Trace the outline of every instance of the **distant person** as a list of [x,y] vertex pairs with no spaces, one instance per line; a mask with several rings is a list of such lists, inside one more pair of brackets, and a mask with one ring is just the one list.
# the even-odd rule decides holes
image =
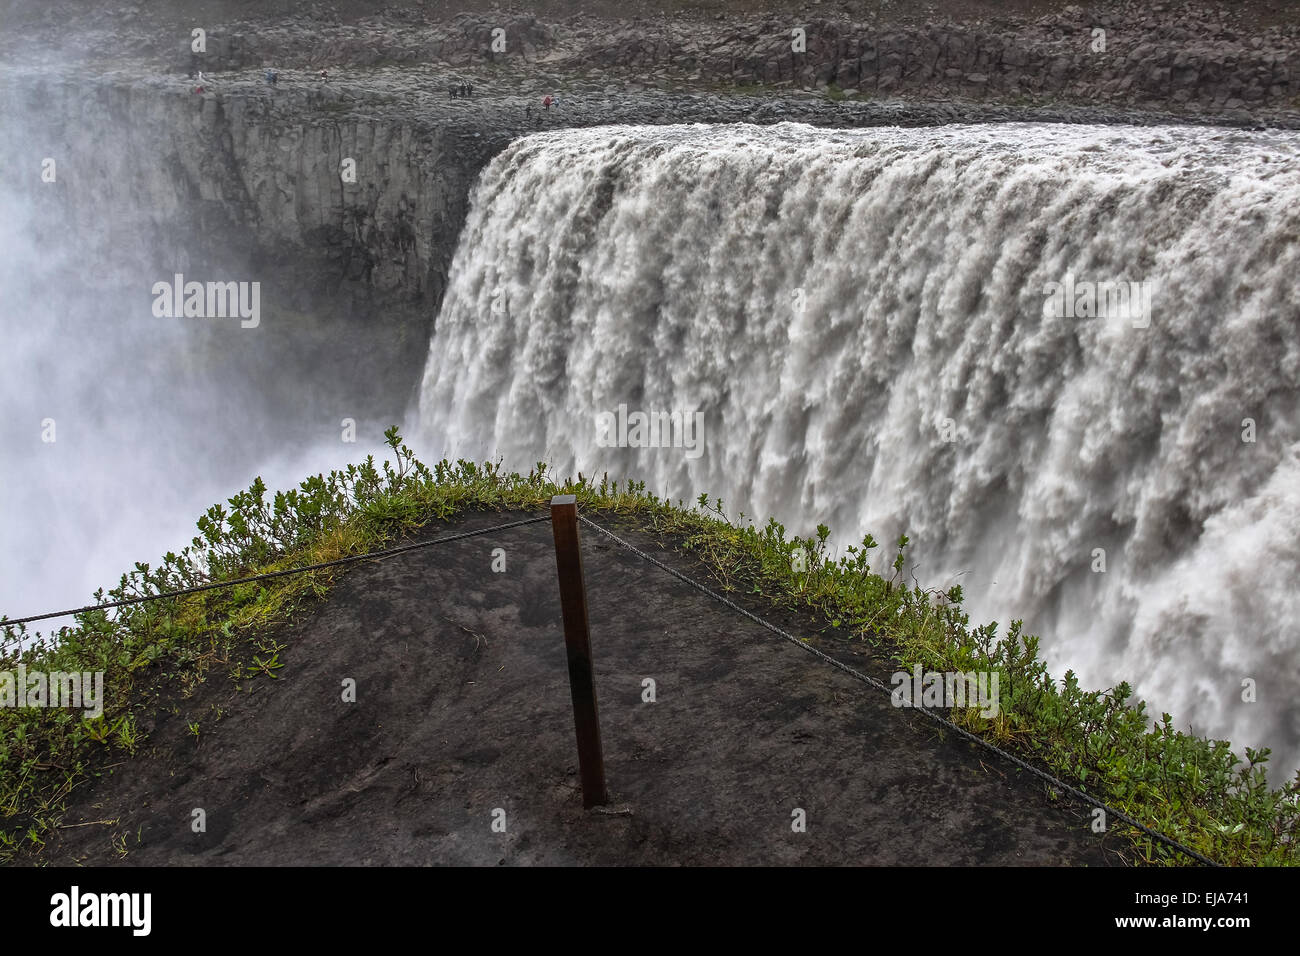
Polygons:
[[325,69],[321,69],[318,74],[318,79],[321,81],[326,81],[328,77],[327,71]]
[[543,101],[543,110],[549,111],[553,101],[552,96],[548,94]]

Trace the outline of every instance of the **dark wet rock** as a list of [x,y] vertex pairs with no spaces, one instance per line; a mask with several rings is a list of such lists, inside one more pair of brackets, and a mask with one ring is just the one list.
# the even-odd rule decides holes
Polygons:
[[[1195,3],[1170,5],[1161,11],[1117,1],[1111,4],[1073,5],[1038,20],[1010,15],[964,22],[934,13],[932,22],[878,17],[869,22],[846,16],[719,13],[715,20],[658,17],[618,20],[578,17],[548,23],[534,14],[488,11],[438,19],[414,9],[397,9],[348,21],[319,12],[215,24],[208,28],[206,50],[196,54],[175,29],[163,31],[135,8],[98,4],[85,38],[61,51],[64,56],[121,57],[178,73],[219,73],[270,66],[286,69],[342,69],[398,65],[539,70],[550,76],[579,76],[599,72],[621,84],[651,76],[668,84],[792,88],[830,84],[918,99],[974,94],[982,101],[1020,102],[1027,93],[1049,92],[1056,101],[1095,105],[1117,99],[1148,110],[1227,109],[1226,101],[1239,98],[1258,110],[1295,112],[1300,106],[1300,14],[1258,28],[1245,16],[1229,28],[1220,10]],[[29,20],[0,40],[16,58],[35,47],[59,44],[60,21]],[[795,30],[802,31],[803,47],[795,49]]]
[[[276,635],[284,647],[278,680],[245,680],[239,694],[216,668],[175,713],[165,708],[151,721],[149,742],[130,764],[71,792],[65,821],[32,862],[65,865],[833,865],[1125,865],[1128,854],[1118,837],[1091,833],[1089,808],[1054,797],[1034,778],[954,735],[938,735],[930,723],[875,691],[594,534],[583,539],[606,777],[618,816],[584,814],[578,788],[573,727],[550,528],[535,525],[507,532],[512,574],[482,575],[482,549],[464,541],[361,566],[340,577],[329,596]],[[896,666],[871,646],[818,636],[822,622],[740,598],[741,602],[854,668],[886,681]],[[670,541],[619,527],[637,547],[703,581],[718,584]],[[522,515],[476,512],[457,519],[454,530],[489,528]],[[791,836],[792,808],[803,809],[814,824]],[[645,607],[674,609],[672,614],[627,613],[629,593]],[[206,808],[207,829],[196,835],[189,825],[194,807]],[[662,687],[652,705],[641,697],[647,674]],[[340,678],[354,680],[355,702],[341,702]],[[504,811],[510,838],[488,825]],[[201,718],[201,743],[186,727]],[[446,532],[436,521],[424,537]]]

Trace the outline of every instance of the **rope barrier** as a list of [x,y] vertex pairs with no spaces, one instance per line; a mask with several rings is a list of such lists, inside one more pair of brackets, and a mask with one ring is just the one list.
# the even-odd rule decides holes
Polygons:
[[423,548],[550,520],[548,515],[511,522],[479,530],[458,533],[429,541],[413,543],[341,558],[308,566],[265,573],[227,581],[209,583],[184,589],[60,611],[0,621],[0,628],[54,618],[184,596],[207,591],[262,581],[369,560],[389,557]]
[[[55,618],[185,596],[208,591],[263,581],[370,560],[377,560],[437,545],[502,531],[550,520],[548,515],[520,520],[473,531],[461,532],[432,540],[387,548],[306,566],[265,573],[227,581],[209,583],[188,588],[78,608],[0,621],[0,628]],[[1197,851],[1143,824],[1135,819],[967,730],[919,703],[910,707],[948,730],[1012,763],[1075,798],[1099,808],[1158,842],[1207,866],[1216,867],[1220,865]],[[707,596],[855,679],[885,693],[893,693],[884,682],[861,672],[815,647],[646,553],[585,516],[580,515],[579,520],[635,555]]]
[[[1148,827],[1135,819],[984,739],[960,727],[941,715],[919,704],[914,704],[910,709],[916,710],[945,728],[1005,759],[1065,792],[1110,814],[1162,844],[1207,866],[1217,867],[1221,865],[1191,848]],[[883,692],[892,694],[891,688],[882,681],[863,673],[831,656],[682,573],[659,561],[585,516],[579,516],[580,520],[634,554],[690,586],[854,678]]]

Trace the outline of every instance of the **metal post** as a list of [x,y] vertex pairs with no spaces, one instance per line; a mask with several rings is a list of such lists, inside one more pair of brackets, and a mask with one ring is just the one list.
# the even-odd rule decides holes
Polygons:
[[587,602],[579,542],[576,501],[574,495],[559,495],[552,498],[551,510],[570,683],[574,714],[584,808],[608,804],[604,770],[591,651]]

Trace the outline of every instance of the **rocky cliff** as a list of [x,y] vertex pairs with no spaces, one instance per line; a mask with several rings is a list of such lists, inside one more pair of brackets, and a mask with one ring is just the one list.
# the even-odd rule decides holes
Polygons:
[[[55,2],[43,13],[11,18],[42,43],[95,60],[130,55],[176,70],[228,71],[266,66],[339,69],[399,64],[481,67],[562,77],[597,76],[617,84],[772,87],[777,89],[830,88],[860,97],[958,98],[986,102],[1053,102],[1209,113],[1300,109],[1300,23],[1295,6],[1256,0],[1200,0],[1188,4],[1114,0],[1069,5],[1049,0],[940,0],[923,4],[872,2],[781,4],[777,13],[767,3],[589,3],[569,14],[520,12],[484,3],[347,3],[254,7],[225,0],[196,4],[179,1],[63,10]],[[194,50],[193,29],[205,31],[203,49]],[[68,19],[83,25],[71,37]]]
[[[195,95],[190,88],[118,73],[88,82],[83,73],[9,72],[3,76],[4,134],[0,139],[0,160],[6,169],[23,171],[21,195],[31,199],[37,240],[59,255],[73,249],[83,267],[108,285],[124,276],[169,279],[176,270],[200,279],[247,278],[262,282],[265,302],[283,316],[311,316],[319,339],[337,338],[340,330],[355,330],[365,342],[335,343],[333,362],[360,361],[373,377],[391,372],[408,388],[423,357],[474,175],[497,147],[441,116],[420,124],[402,116],[366,116],[308,96]],[[403,392],[369,411],[399,414],[406,398]],[[53,159],[56,180],[45,184],[40,177],[44,162]],[[314,340],[307,351],[330,343]]]
[[[476,11],[442,19],[392,5],[371,17],[333,12],[250,14],[220,1],[196,51],[187,7],[88,7],[73,31],[60,4],[28,9],[0,39],[4,168],[37,172],[44,158],[58,159],[59,184],[30,190],[40,231],[74,233],[99,244],[87,260],[133,258],[139,275],[185,268],[260,278],[283,313],[314,324],[315,337],[286,336],[284,344],[330,370],[390,378],[373,410],[377,416],[400,413],[419,374],[474,180],[486,161],[519,134],[562,126],[628,123],[801,121],[826,126],[900,125],[1013,119],[1100,122],[1211,122],[1242,126],[1300,126],[1300,46],[1293,17],[1252,25],[1214,5],[1136,7],[1123,3],[1061,8],[1039,17],[892,16],[849,6],[836,16],[748,14],[621,20]],[[448,86],[472,81],[472,99],[449,98]],[[560,94],[559,109],[542,110],[545,93]],[[262,79],[268,65],[281,71],[275,87]]]

